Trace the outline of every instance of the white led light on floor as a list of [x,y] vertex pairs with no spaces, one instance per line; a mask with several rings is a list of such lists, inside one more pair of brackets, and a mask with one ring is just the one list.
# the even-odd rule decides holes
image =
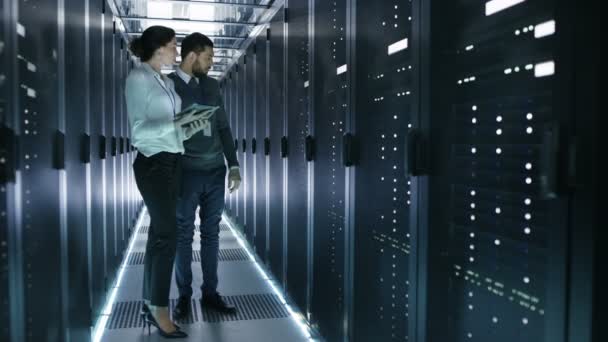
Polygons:
[[121,286],[122,279],[127,262],[133,248],[136,238],[139,233],[143,219],[148,211],[144,208],[141,212],[136,224],[134,233],[131,238],[127,252],[119,269],[119,272],[115,283],[111,290],[111,293],[107,300],[103,310],[93,330],[93,342],[99,342],[104,334],[106,325],[111,314],[116,297],[118,288]]
[[264,280],[269,284],[273,291],[278,297],[281,303],[285,306],[291,317],[298,326],[307,340],[312,341],[317,341],[311,337],[311,333],[306,321],[305,317],[301,314],[294,311],[291,307],[286,301],[281,291],[279,291],[272,280],[260,266],[257,262],[253,254],[248,247],[248,246],[242,239],[237,231],[233,226],[231,221],[223,214],[222,216],[224,221],[225,221],[240,245],[245,250],[251,261],[253,261],[256,268]]
[[522,3],[526,1],[524,0],[491,0],[493,1],[488,1],[485,6],[485,10],[486,16],[489,16],[509,8]]

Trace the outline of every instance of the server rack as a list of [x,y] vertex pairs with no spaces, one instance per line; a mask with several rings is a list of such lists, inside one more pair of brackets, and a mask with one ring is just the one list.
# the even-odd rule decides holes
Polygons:
[[283,58],[284,48],[284,12],[280,9],[278,13],[272,20],[268,31],[269,37],[268,63],[270,67],[269,72],[269,116],[269,129],[270,149],[268,169],[269,175],[268,198],[269,214],[269,264],[279,283],[284,285],[283,235],[283,158],[286,154],[288,147],[283,138],[284,134],[283,127],[284,114],[283,110],[284,92],[284,82],[283,75],[285,66]]
[[266,61],[267,57],[267,40],[265,35],[261,35],[256,38],[254,49],[255,87],[255,104],[254,139],[256,139],[256,152],[254,155],[254,166],[255,174],[253,177],[255,191],[253,195],[255,199],[255,226],[254,243],[256,252],[264,262],[268,262],[266,238],[268,225],[267,226],[266,213],[268,204],[266,200],[267,191],[266,190],[267,184],[266,179],[269,142],[267,139],[267,116],[268,112],[267,103],[267,65]]
[[420,70],[414,66],[417,49],[412,32],[412,2],[401,2],[397,5],[371,1],[357,2],[356,48],[356,77],[355,115],[360,161],[356,167],[355,256],[354,340],[366,341],[375,338],[388,341],[404,341],[409,336],[410,298],[415,296],[410,287],[410,264],[411,246],[410,221],[412,196],[411,181],[406,172],[406,160],[407,135],[411,128],[411,116],[417,114],[415,80]]
[[[562,327],[569,325],[570,335],[589,340],[592,302],[591,274],[593,223],[591,187],[598,180],[590,159],[597,136],[581,133],[592,130],[595,80],[591,75],[597,67],[597,53],[590,47],[597,19],[590,5],[573,5],[563,1],[470,2],[462,1],[449,3],[413,1],[388,4],[379,1],[285,2],[270,23],[268,50],[260,50],[264,35],[256,37],[256,65],[265,58],[269,92],[245,90],[244,101],[268,101],[268,137],[271,146],[267,173],[268,187],[263,195],[256,183],[256,222],[260,221],[260,198],[268,197],[268,236],[256,240],[257,253],[264,258],[263,246],[269,251],[270,269],[327,340],[409,340],[568,340]],[[302,48],[305,22],[308,18],[310,35],[308,75],[297,69],[306,57]],[[300,118],[306,101],[309,106],[308,119]],[[302,211],[313,217],[304,228]],[[310,93],[301,88],[301,81],[309,81]],[[573,272],[572,263],[589,265]],[[582,299],[580,305],[566,299],[572,296]],[[306,163],[311,167],[302,183]],[[586,181],[572,181],[584,173]],[[311,256],[302,272],[307,252]],[[256,238],[262,232],[256,223]]]
[[309,11],[307,2],[292,1],[287,4],[286,34],[287,38],[286,51],[286,80],[285,88],[287,89],[286,104],[287,135],[289,147],[288,165],[286,174],[288,182],[286,198],[287,216],[287,241],[286,248],[287,290],[299,308],[307,308],[309,277],[307,266],[309,257],[308,250],[308,236],[307,223],[308,205],[307,148],[312,148],[310,144],[309,115],[310,108],[309,103],[310,81],[308,63],[309,65]]
[[141,206],[141,199],[130,190],[133,186],[128,163],[132,150],[126,148],[128,132],[121,85],[126,75],[128,55],[114,29],[108,3],[97,1],[81,1],[77,3],[62,1],[2,1],[1,55],[4,60],[0,85],[3,89],[2,100],[2,194],[0,246],[2,250],[2,273],[0,289],[2,296],[2,315],[7,323],[0,330],[1,340],[89,340],[92,326],[98,317],[127,242],[128,223]]
[[[253,245],[255,237],[255,199],[254,184],[255,180],[254,176],[256,173],[254,161],[254,148],[257,148],[257,140],[254,144],[254,123],[256,119],[256,98],[252,96],[244,96],[245,107],[244,116],[245,127],[244,132],[243,160],[245,164],[244,173],[244,196],[245,200],[244,205],[246,216],[244,219],[245,232],[248,242]],[[253,46],[251,46],[245,51],[244,58],[245,89],[247,90],[247,94],[251,94],[256,85],[254,56],[253,51]]]

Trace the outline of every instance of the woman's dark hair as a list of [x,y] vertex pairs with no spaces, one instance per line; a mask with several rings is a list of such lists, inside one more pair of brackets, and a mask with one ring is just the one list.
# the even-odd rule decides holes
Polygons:
[[181,47],[181,54],[182,60],[185,60],[187,56],[190,52],[200,53],[208,46],[212,48],[214,47],[214,45],[210,38],[203,34],[196,32],[187,36],[182,40]]
[[130,51],[143,62],[150,60],[157,49],[169,43],[176,35],[174,30],[170,28],[162,26],[151,26],[146,29],[141,36],[134,39],[130,44]]

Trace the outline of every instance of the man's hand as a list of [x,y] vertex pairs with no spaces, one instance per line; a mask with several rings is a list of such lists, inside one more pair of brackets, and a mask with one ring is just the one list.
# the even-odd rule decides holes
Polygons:
[[232,193],[240,188],[241,178],[240,172],[238,168],[230,169],[228,178],[229,180],[229,192]]
[[184,130],[184,133],[186,140],[189,139],[195,134],[204,128],[207,120],[205,119],[201,119],[192,122],[189,124],[187,126]]

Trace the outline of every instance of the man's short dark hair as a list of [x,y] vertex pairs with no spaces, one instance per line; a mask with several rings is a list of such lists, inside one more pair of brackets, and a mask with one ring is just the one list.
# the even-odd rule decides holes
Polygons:
[[189,35],[184,38],[181,44],[181,54],[182,60],[185,60],[187,55],[191,52],[200,53],[208,46],[212,48],[214,45],[210,38],[203,34],[197,32]]

